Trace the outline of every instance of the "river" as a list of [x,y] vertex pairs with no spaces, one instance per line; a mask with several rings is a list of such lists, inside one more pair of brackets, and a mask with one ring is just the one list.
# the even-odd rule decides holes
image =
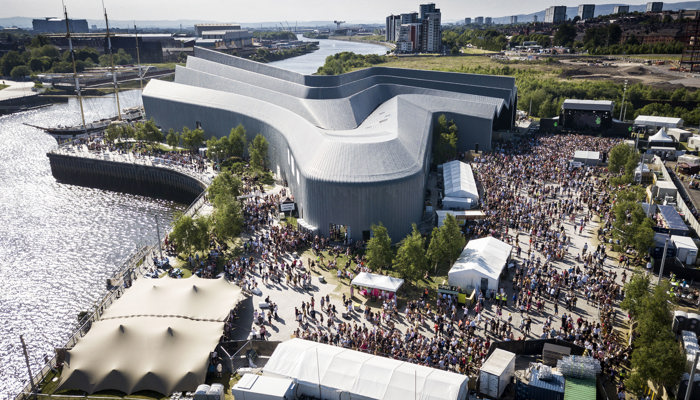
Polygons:
[[[79,106],[74,98],[67,103],[0,117],[0,339],[0,399],[10,398],[19,392],[28,380],[19,337],[23,334],[29,350],[32,369],[35,374],[43,364],[44,355],[53,355],[54,348],[63,346],[76,325],[79,311],[88,310],[106,293],[106,279],[141,245],[155,243],[156,233],[154,218],[158,216],[162,224],[170,222],[175,211],[184,209],[184,205],[161,200],[57,183],[51,173],[46,152],[56,145],[56,141],[43,131],[22,124],[27,123],[41,126],[72,125],[80,122]],[[320,39],[320,49],[312,53],[272,63],[279,67],[306,74],[314,73],[324,62],[327,56],[344,51],[351,51],[362,54],[384,54],[387,50],[381,45]],[[86,120],[91,121],[114,115],[115,110],[113,97],[85,99]],[[120,93],[121,106],[125,108],[142,104],[139,90]]]
[[325,62],[326,57],[341,52],[353,52],[359,54],[376,54],[381,55],[386,54],[387,50],[385,46],[369,43],[344,41],[325,39],[308,39],[298,34],[299,39],[305,41],[319,41],[319,49],[311,53],[296,57],[286,59],[269,63],[270,65],[307,75],[315,73]]

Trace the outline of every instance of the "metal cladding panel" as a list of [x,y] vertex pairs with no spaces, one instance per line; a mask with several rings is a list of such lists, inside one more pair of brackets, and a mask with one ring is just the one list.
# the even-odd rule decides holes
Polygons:
[[187,68],[177,68],[175,83],[152,80],[142,94],[146,111],[163,129],[202,126],[206,136],[225,136],[239,123],[246,128],[249,141],[259,132],[269,141],[269,167],[286,180],[295,196],[301,217],[327,234],[330,223],[350,226],[351,238],[358,239],[375,223],[382,222],[396,239],[410,232],[412,222],[418,222],[422,215],[423,195],[429,162],[434,120],[443,112],[461,127],[459,134],[459,150],[489,149],[495,118],[510,120],[516,92],[512,78],[381,68],[375,68],[337,77],[308,77],[215,52],[198,49],[203,59],[189,58]]

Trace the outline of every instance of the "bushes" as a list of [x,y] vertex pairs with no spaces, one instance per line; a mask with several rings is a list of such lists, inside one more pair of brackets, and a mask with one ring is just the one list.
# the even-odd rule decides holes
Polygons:
[[348,72],[356,68],[369,67],[386,61],[386,57],[372,54],[368,55],[362,55],[349,52],[342,52],[327,57],[323,66],[320,67],[317,72],[318,75],[335,75]]

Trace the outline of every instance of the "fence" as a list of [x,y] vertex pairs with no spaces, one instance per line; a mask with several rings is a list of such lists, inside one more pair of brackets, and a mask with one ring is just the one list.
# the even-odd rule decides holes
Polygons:
[[[103,311],[124,293],[125,287],[125,280],[135,280],[142,276],[145,270],[152,266],[151,261],[148,255],[158,247],[158,242],[154,245],[143,246],[135,253],[128,257],[119,267],[109,280],[111,286],[103,298],[95,304],[95,309],[85,318],[79,322],[79,327],[71,334],[63,348],[70,349],[88,332],[93,322],[99,320]],[[59,363],[58,355],[54,355],[33,377],[32,381],[39,385]],[[206,189],[186,208],[184,215],[192,216],[196,214],[206,202]],[[20,393],[15,396],[14,400],[26,400],[35,395],[32,391],[32,382],[28,382]],[[172,221],[160,233],[158,240],[162,246],[166,235],[172,230]],[[87,396],[62,396],[53,397],[78,398],[85,399]],[[108,399],[107,397],[89,396],[92,399]],[[43,393],[39,396],[48,396]],[[125,396],[123,400],[129,400]]]

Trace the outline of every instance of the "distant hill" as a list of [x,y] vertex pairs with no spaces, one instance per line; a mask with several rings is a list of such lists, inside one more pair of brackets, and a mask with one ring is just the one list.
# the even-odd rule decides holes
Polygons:
[[[678,10],[693,10],[700,9],[700,1],[689,1],[691,2],[668,3],[664,2],[663,6],[663,10],[677,11]],[[615,6],[627,5],[622,3],[615,3],[611,4],[595,4],[595,16],[612,14]],[[543,10],[538,12],[529,14],[521,14],[517,15],[519,23],[524,22],[532,22],[534,19],[535,14],[539,22],[544,22],[545,10]],[[629,5],[630,9],[629,12],[646,12],[646,3],[639,5]],[[578,6],[575,7],[567,7],[567,18],[572,19],[578,14]],[[508,24],[510,21],[510,16],[502,17],[493,18],[493,24]]]

